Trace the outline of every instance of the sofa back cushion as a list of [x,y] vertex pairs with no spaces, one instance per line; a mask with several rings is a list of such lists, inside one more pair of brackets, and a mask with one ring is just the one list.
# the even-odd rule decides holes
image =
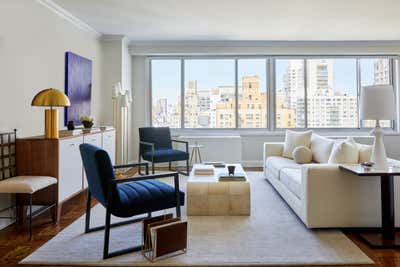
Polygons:
[[359,156],[358,163],[367,162],[371,161],[372,147],[371,145],[359,144],[358,142],[357,145],[359,152]]
[[311,144],[312,158],[314,162],[321,163],[327,163],[331,154],[333,146],[335,142],[334,140],[323,137],[314,133],[313,132],[311,139]]
[[331,154],[329,158],[328,163],[332,164],[343,163],[349,163],[354,164],[359,162],[359,152],[358,147],[356,143],[352,137],[348,137],[345,141],[340,141],[334,144]]
[[285,142],[284,145],[283,152],[283,156],[289,158],[293,158],[292,155],[294,149],[299,146],[304,146],[308,148],[310,148],[311,138],[312,132],[311,130],[303,132],[295,132],[297,131],[286,130]]

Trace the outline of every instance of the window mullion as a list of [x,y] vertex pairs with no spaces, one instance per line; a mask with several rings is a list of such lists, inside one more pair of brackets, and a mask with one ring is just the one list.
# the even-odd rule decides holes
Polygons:
[[185,110],[185,100],[184,96],[185,92],[185,63],[183,58],[181,58],[181,128],[185,128],[185,116],[184,118]]
[[[308,108],[307,91],[307,59],[303,59],[303,70],[304,88],[304,113],[305,123],[304,125],[307,130],[308,126]],[[296,112],[297,114],[297,109]]]
[[269,98],[268,107],[268,129],[273,132],[276,128],[276,87],[275,66],[275,59],[271,57],[271,58],[268,59],[267,76],[268,80],[268,100]]
[[357,104],[358,122],[358,127],[359,129],[362,127],[362,123],[360,113],[360,102],[361,84],[361,74],[360,59],[358,56],[356,59],[356,77],[357,95]]
[[239,99],[238,94],[238,60],[239,59],[235,58],[235,63],[234,61],[235,67],[235,127],[236,129],[239,128],[239,108],[238,103]]

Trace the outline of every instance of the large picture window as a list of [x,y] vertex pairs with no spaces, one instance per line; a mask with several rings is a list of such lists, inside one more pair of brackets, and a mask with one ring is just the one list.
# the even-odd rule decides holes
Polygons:
[[[337,56],[333,57],[275,57],[271,56],[241,57],[228,57],[204,57],[151,58],[151,118],[153,126],[169,126],[173,128],[204,129],[266,129],[270,130],[292,128],[374,128],[374,122],[359,120],[359,97],[362,86],[392,84],[392,57]],[[380,121],[384,127],[393,127],[392,121]]]

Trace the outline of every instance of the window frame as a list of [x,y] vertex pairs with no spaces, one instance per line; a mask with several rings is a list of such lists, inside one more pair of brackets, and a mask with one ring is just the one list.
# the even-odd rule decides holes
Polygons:
[[[394,91],[396,99],[398,95],[396,87],[398,82],[394,77],[396,73],[395,65],[395,60],[400,60],[398,55],[390,54],[357,55],[359,54],[333,55],[320,54],[312,55],[270,55],[257,54],[253,55],[177,55],[147,56],[149,62],[148,66],[149,104],[149,111],[150,125],[153,126],[152,115],[152,60],[180,60],[181,81],[180,85],[181,111],[181,128],[170,128],[176,130],[205,131],[219,131],[224,132],[229,131],[278,132],[282,132],[286,130],[304,130],[309,129],[328,132],[337,131],[347,132],[363,130],[367,131],[372,128],[362,128],[360,118],[358,121],[358,127],[353,128],[339,127],[308,128],[308,120],[307,115],[308,111],[307,94],[307,59],[330,59],[341,58],[356,59],[357,108],[359,113],[359,102],[361,87],[361,70],[360,59],[366,58],[370,59],[375,58],[385,58],[389,59],[389,79]],[[231,128],[185,128],[184,96],[185,90],[185,60],[192,60],[195,59],[205,60],[226,59],[234,60],[235,102],[235,127]],[[305,128],[298,127],[292,128],[276,128],[276,102],[275,98],[276,94],[276,60],[281,59],[298,59],[303,60],[304,64],[305,116]],[[267,95],[266,99],[267,105],[266,127],[256,128],[240,128],[239,125],[238,90],[239,92],[238,61],[241,59],[266,59],[266,67],[265,71],[266,77],[266,91]],[[391,127],[385,128],[395,130],[397,126],[396,120],[391,120]],[[396,100],[396,109],[398,109],[397,104]]]

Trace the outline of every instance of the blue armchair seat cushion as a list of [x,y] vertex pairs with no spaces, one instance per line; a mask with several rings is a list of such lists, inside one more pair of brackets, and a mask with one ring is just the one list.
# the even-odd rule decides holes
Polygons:
[[[187,160],[189,157],[189,153],[183,151],[172,149],[161,149],[159,150],[155,150],[154,153],[154,161],[155,163],[160,162],[179,161],[183,160]],[[143,152],[142,158],[148,161],[152,161],[152,151],[148,151],[144,153]]]
[[[121,217],[129,217],[140,214],[176,207],[176,195],[174,187],[157,180],[145,180],[141,181],[137,181],[129,182],[117,185],[117,195],[113,198],[112,214]],[[180,205],[184,205],[184,199],[185,197],[184,193],[180,190]]]

